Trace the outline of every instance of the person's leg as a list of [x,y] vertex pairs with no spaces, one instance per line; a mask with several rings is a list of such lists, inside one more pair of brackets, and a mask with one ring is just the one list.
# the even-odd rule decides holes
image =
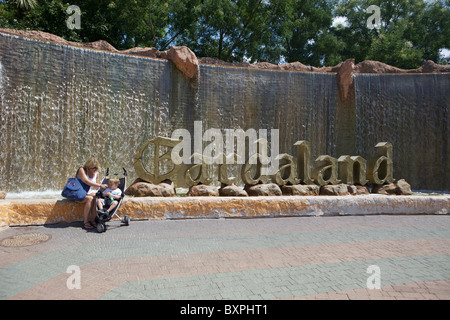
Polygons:
[[117,205],[118,205],[118,201],[113,201],[109,208],[107,210],[108,212],[112,212]]
[[97,198],[97,205],[100,212],[103,208],[103,199],[99,198],[98,200]]
[[80,203],[84,203],[83,222],[85,228],[87,229],[91,229],[94,227],[90,224],[91,218],[91,213],[93,208],[95,211],[95,198],[91,195],[86,195],[85,199]]
[[95,226],[95,219],[97,215],[96,200],[96,198],[94,194],[90,196],[92,197],[91,204],[91,209],[89,213],[88,220],[90,222]]

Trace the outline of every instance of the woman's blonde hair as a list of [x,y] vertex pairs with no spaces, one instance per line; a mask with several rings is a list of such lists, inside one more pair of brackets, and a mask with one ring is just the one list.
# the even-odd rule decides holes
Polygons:
[[84,166],[85,171],[86,170],[90,168],[95,168],[98,172],[99,168],[99,164],[98,160],[94,157],[90,157],[86,162]]

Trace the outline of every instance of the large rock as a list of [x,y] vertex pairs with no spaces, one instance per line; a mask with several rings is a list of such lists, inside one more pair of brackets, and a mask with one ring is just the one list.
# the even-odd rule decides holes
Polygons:
[[192,79],[197,79],[199,66],[198,60],[196,56],[188,47],[184,46],[173,46],[168,50],[161,53],[161,58],[165,58],[173,62],[176,66],[187,78]]
[[339,93],[341,101],[346,101],[350,98],[350,94],[354,89],[354,80],[353,76],[355,69],[354,59],[348,59],[342,63],[337,75],[338,84],[339,88]]
[[269,70],[281,70],[281,66],[267,62],[258,62],[251,65],[252,68],[262,69]]
[[234,185],[225,186],[219,189],[219,195],[222,196],[244,196],[244,197],[248,196],[247,192],[241,188],[233,184]]
[[281,196],[282,192],[280,188],[277,184],[273,183],[269,183],[267,184],[259,184],[250,186],[248,185],[245,186],[244,189],[250,197],[251,196]]
[[78,42],[68,41],[56,35],[49,33],[41,31],[29,30],[19,30],[0,28],[0,32],[4,33],[37,40],[65,45],[71,46],[91,49],[112,52],[118,53],[120,52],[105,40],[100,40],[92,42]]
[[450,65],[441,65],[437,64],[433,61],[431,60],[427,60],[424,65],[417,69],[417,73],[435,73],[446,72],[444,73],[450,72]]
[[160,58],[161,54],[162,53],[155,48],[153,47],[144,47],[146,48],[138,47],[137,47],[129,49],[123,50],[122,49],[121,53],[125,53],[127,54],[141,56],[153,58]]
[[349,189],[347,185],[345,184],[338,184],[336,185],[326,185],[321,187],[320,190],[320,195],[328,195],[339,196],[350,195]]
[[166,197],[175,196],[176,192],[174,186],[174,184],[170,181],[161,182],[161,183],[157,185],[150,183],[144,181],[138,178],[133,184],[129,186],[125,192],[125,195],[128,195],[138,197]]
[[7,194],[5,191],[1,191],[0,189],[0,199],[5,199]]
[[201,184],[190,187],[187,196],[219,196],[219,192],[217,188],[217,187],[209,185],[208,185]]
[[287,63],[280,66],[281,71],[282,70],[288,71],[292,71],[311,72],[313,69],[313,67],[309,66],[307,66],[299,62],[293,62],[291,63]]
[[281,190],[283,195],[298,196],[315,196],[319,195],[320,187],[317,185],[302,185],[298,184],[296,185],[285,185],[281,186]]
[[400,180],[393,183],[381,185],[373,185],[372,188],[372,193],[382,194],[387,195],[412,195],[412,193],[410,185],[403,179]]
[[370,60],[366,60],[359,63],[355,66],[355,72],[360,73],[404,73],[407,71],[404,69],[399,68],[377,61]]
[[416,69],[403,69],[383,63],[383,62],[368,60],[366,60],[361,62],[355,66],[355,73],[376,73],[380,74],[387,73],[435,73],[450,72],[450,66],[446,65],[440,65],[435,63],[431,60],[426,61],[422,66]]
[[[102,40],[98,40],[98,41],[86,43],[83,43],[82,46],[83,48],[87,48],[97,50],[112,52],[119,52],[119,51],[106,41]],[[76,43],[74,43],[77,45],[80,45]]]
[[[357,185],[354,185],[350,186],[349,185],[349,192],[353,195],[365,195],[370,194],[370,191],[368,187],[366,186]],[[351,190],[350,188],[351,187]]]

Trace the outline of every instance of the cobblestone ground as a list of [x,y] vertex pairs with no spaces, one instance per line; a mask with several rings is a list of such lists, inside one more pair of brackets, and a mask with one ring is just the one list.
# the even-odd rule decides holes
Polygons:
[[[186,299],[190,300],[217,299],[343,299],[409,299],[426,300],[450,299],[450,217],[446,215],[408,216],[377,216],[298,217],[286,218],[173,220],[155,221],[132,221],[128,227],[112,220],[105,234],[82,229],[80,223],[24,227],[0,228],[0,299]],[[47,241],[31,244],[26,242],[14,244],[14,235],[18,239],[24,235]]]

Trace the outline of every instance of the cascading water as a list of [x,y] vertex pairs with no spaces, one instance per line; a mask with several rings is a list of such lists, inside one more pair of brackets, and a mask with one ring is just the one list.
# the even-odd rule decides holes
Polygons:
[[198,83],[188,80],[168,61],[158,60],[94,51],[2,35],[1,62],[8,67],[2,73],[7,80],[2,92],[1,111],[1,125],[2,131],[0,180],[4,189],[11,192],[33,190],[60,189],[68,178],[91,155],[97,156],[103,167],[128,168],[133,179],[133,156],[141,144],[158,135],[170,137],[173,130],[179,128],[188,129],[192,134],[194,121],[202,121],[203,128],[234,129],[267,129],[270,137],[270,129],[280,129],[280,152],[293,153],[293,143],[305,138],[315,145],[314,154],[333,152],[334,141],[333,124],[336,105],[337,87],[334,79],[336,75],[269,71],[201,65]]
[[418,75],[410,74],[397,75],[387,74],[360,74],[355,76],[356,102],[356,119],[355,152],[370,158],[375,155],[373,146],[380,141],[390,141],[394,147],[394,178],[405,178],[413,187],[432,190],[449,190],[449,153],[450,149],[449,128],[450,121],[449,110],[450,95],[448,89],[450,85],[450,77],[445,74],[422,74]]
[[[195,121],[201,121],[203,129],[267,129],[269,142],[271,129],[279,129],[279,152],[295,155],[294,143],[299,140],[311,141],[313,159],[324,153],[339,158],[341,150],[355,151],[350,155],[360,155],[369,159],[377,142],[388,141],[394,144],[394,177],[406,179],[416,189],[450,190],[446,176],[448,157],[448,75],[355,75],[355,93],[356,119],[342,125],[342,108],[336,74],[303,73],[201,65],[197,82],[186,79],[171,62],[166,61],[71,47],[0,34],[0,188],[9,192],[61,190],[65,182],[89,156],[97,156],[103,169],[107,167],[120,171],[122,167],[128,168],[130,182],[136,178],[133,167],[135,153],[142,144],[159,135],[169,137],[175,129],[186,129],[193,135]],[[342,148],[341,137],[355,137],[344,142],[349,148]],[[146,151],[146,158],[152,158],[151,151]]]
[[2,36],[1,61],[4,67],[2,72],[1,129],[0,178],[2,188],[9,191],[60,189],[67,178],[74,175],[76,170],[91,155],[96,156],[104,168],[132,168],[134,154],[140,144],[157,135],[169,136],[172,130],[169,117],[172,77],[177,76],[168,62],[135,57],[130,57],[52,44],[7,36]]
[[205,121],[208,127],[226,129],[242,128],[244,131],[250,128],[259,129],[267,129],[270,134],[270,129],[278,129],[280,138],[279,145],[280,152],[295,154],[293,144],[299,140],[308,140],[315,146],[314,154],[334,153],[335,137],[334,129],[338,90],[334,74],[320,74],[293,72],[271,71],[210,66],[203,65],[201,69],[200,86],[200,106],[206,116]]

